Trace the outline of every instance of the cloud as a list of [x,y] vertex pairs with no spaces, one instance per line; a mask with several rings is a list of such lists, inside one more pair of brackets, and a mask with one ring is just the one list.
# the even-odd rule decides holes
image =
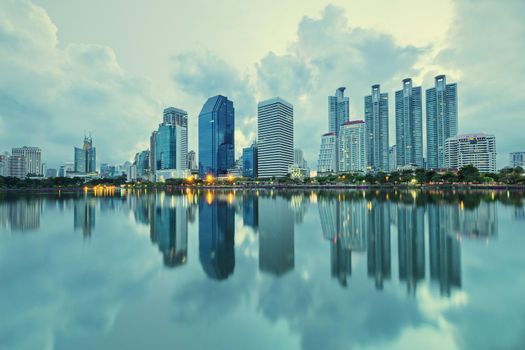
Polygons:
[[[185,95],[193,97],[190,104],[198,106],[193,110],[199,110],[209,97],[221,94],[226,96],[233,101],[235,110],[235,122],[237,126],[242,124],[242,128],[237,127],[235,131],[236,157],[240,156],[243,147],[247,146],[253,141],[256,130],[256,125],[253,121],[256,114],[256,105],[254,91],[249,80],[249,76],[238,71],[229,63],[208,51],[202,52],[192,52],[182,53],[173,57],[174,69],[173,78],[176,85]],[[197,123],[195,121],[190,127],[190,137],[197,141],[198,137]],[[194,120],[199,116],[195,115]]]
[[57,28],[44,9],[25,1],[3,1],[0,5],[0,92],[0,124],[9,126],[9,133],[3,133],[0,143],[0,149],[8,150],[13,146],[33,145],[42,147],[44,161],[54,166],[73,159],[73,146],[80,145],[85,131],[92,131],[98,155],[98,162],[121,162],[131,157],[142,141],[147,140],[149,133],[143,130],[152,130],[162,111],[149,88],[148,81],[132,76],[119,66],[115,53],[110,47],[72,43],[61,45],[57,36]]
[[346,86],[350,96],[351,112],[351,119],[363,119],[363,98],[368,93],[372,84],[381,83],[385,91],[391,92],[394,87],[398,87],[402,78],[416,74],[414,66],[427,49],[410,46],[398,46],[392,36],[367,29],[350,27],[344,11],[337,6],[329,5],[322,12],[320,18],[303,17],[298,27],[297,39],[292,43],[284,54],[280,55],[270,52],[257,64],[257,84],[263,96],[279,95],[294,104],[295,146],[303,149],[307,159],[312,166],[316,165],[321,135],[328,130],[327,103],[327,96],[332,95],[339,86]]

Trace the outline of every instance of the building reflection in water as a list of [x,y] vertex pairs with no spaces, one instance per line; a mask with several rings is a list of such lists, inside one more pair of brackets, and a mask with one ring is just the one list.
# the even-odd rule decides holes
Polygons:
[[429,245],[430,275],[431,279],[439,283],[440,290],[442,295],[450,296],[452,287],[461,287],[461,256],[460,243],[457,237],[453,236],[454,227],[457,223],[454,217],[458,210],[453,206],[449,205],[447,206],[430,204],[428,207],[429,237]]
[[295,257],[294,246],[294,213],[289,199],[282,196],[275,196],[262,196],[259,202],[259,271],[266,272],[278,276],[283,275],[294,268]]
[[256,194],[250,193],[243,196],[242,205],[242,209],[243,225],[253,228],[256,233],[259,225],[259,198]]
[[96,199],[89,197],[84,197],[86,198],[79,199],[74,202],[74,230],[76,231],[77,229],[81,230],[84,238],[90,238],[95,225],[95,213]]
[[497,236],[497,204],[493,201],[483,201],[472,207],[466,206],[462,200],[459,204],[460,210],[456,211],[458,216],[457,225],[458,225],[457,230],[463,235],[470,238],[479,238],[488,239]]
[[391,276],[391,252],[389,212],[388,203],[372,198],[374,199],[368,199],[367,204],[368,213],[367,217],[368,227],[367,271],[369,277],[374,278],[376,289],[383,289],[384,280],[389,280]]
[[202,267],[209,278],[217,280],[223,280],[229,277],[233,273],[235,264],[235,253],[234,249],[235,233],[234,219],[235,217],[235,209],[232,202],[232,195],[217,193],[213,191],[207,191],[198,199],[199,207],[199,257]]
[[152,242],[157,245],[163,256],[164,265],[173,268],[185,264],[187,260],[188,214],[188,207],[185,196],[177,195],[170,195],[163,192],[149,196],[146,200],[150,201],[151,214],[150,215],[150,237]]
[[32,198],[23,196],[25,197],[13,198],[7,198],[0,203],[0,229],[10,230],[12,232],[26,232],[36,230],[40,227],[40,220],[43,209],[43,200],[39,197],[34,197]]
[[424,207],[418,206],[414,204],[401,204],[397,205],[398,250],[399,274],[399,279],[407,284],[407,292],[415,294],[418,281],[424,280],[425,274],[425,249],[424,226],[424,217],[425,211]]

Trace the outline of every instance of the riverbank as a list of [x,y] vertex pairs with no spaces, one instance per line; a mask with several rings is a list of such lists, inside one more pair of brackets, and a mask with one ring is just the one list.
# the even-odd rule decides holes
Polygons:
[[[115,191],[142,190],[146,189],[153,190],[164,190],[168,191],[189,189],[194,190],[257,190],[263,189],[288,190],[288,189],[319,190],[333,189],[340,190],[396,190],[400,189],[421,190],[502,190],[525,191],[525,185],[487,184],[467,184],[463,183],[445,184],[425,184],[421,185],[405,184],[345,184],[341,183],[337,184],[280,184],[260,183],[258,184],[245,184],[195,185],[188,184],[184,185],[157,184],[148,186],[132,184],[123,185],[122,187],[111,187]],[[61,187],[39,188],[0,188],[0,193],[74,193],[93,192],[98,191],[92,187],[79,186],[77,187]]]

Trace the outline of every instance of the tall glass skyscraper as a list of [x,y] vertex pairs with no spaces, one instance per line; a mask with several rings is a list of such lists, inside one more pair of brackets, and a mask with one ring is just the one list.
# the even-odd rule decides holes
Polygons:
[[338,136],[339,132],[340,126],[344,123],[349,120],[349,112],[350,108],[349,97],[344,96],[345,87],[339,87],[336,91],[334,96],[329,96],[328,99],[329,132],[335,132]]
[[365,122],[361,120],[356,120],[354,121],[348,121],[341,126],[339,140],[339,171],[346,172],[365,172],[366,170],[365,133]]
[[91,173],[96,171],[96,148],[92,144],[92,137],[84,137],[84,143],[82,148],[75,147],[74,151],[74,171],[78,173]]
[[243,148],[242,161],[243,166],[242,173],[243,177],[254,178],[258,177],[258,147],[256,141],[249,147]]
[[294,138],[293,115],[293,105],[278,97],[263,101],[258,103],[258,167],[259,177],[263,178],[276,177],[285,177],[288,173],[288,167],[294,163]]
[[234,143],[235,113],[233,103],[226,96],[218,95],[208,99],[204,105],[199,115],[199,174],[203,176],[210,174],[215,176],[226,175],[229,169],[233,167],[235,163],[234,155]]
[[430,169],[445,168],[444,151],[445,139],[456,136],[458,131],[457,85],[456,83],[450,84],[446,84],[446,75],[440,75],[435,77],[435,87],[430,89],[426,90],[426,118],[427,140],[427,167]]
[[395,92],[396,120],[396,153],[397,158],[396,163],[399,168],[407,165],[413,165],[419,167],[423,167],[423,153],[422,102],[421,87],[412,87],[412,79],[408,78],[403,80],[403,89]]
[[373,171],[389,171],[389,134],[388,111],[388,93],[380,93],[380,85],[377,84],[372,86],[372,94],[365,97],[365,118],[367,147],[367,166]]
[[187,166],[187,129],[182,126],[174,124],[160,124],[155,136],[155,171],[172,169],[182,171],[186,170]]

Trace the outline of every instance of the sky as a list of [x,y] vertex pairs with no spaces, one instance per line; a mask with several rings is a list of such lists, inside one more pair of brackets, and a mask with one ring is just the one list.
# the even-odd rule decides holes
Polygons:
[[486,0],[427,1],[417,0],[332,1],[266,0],[239,1],[125,0],[104,1],[58,0],[1,0],[0,8],[0,153],[22,145],[42,147],[43,160],[50,168],[73,160],[73,147],[81,145],[84,135],[90,132],[97,148],[97,163],[120,163],[132,159],[135,153],[149,147],[149,136],[162,120],[162,109],[172,106],[187,110],[189,115],[189,149],[197,150],[198,138],[197,121],[200,110],[208,97],[219,94],[229,96],[236,109],[236,155],[256,138],[256,102],[279,95],[294,105],[295,148],[302,148],[312,169],[316,166],[321,135],[328,130],[327,99],[340,86],[346,86],[350,102],[350,119],[364,119],[363,99],[377,82],[390,98],[390,145],[395,143],[394,93],[401,88],[401,80],[411,76],[415,85],[430,89],[435,75],[446,74],[448,82],[458,82],[459,133],[484,132],[497,135],[498,167],[508,166],[508,152],[525,151],[525,115],[523,108],[525,97],[525,55],[525,2],[521,0],[492,1]]

